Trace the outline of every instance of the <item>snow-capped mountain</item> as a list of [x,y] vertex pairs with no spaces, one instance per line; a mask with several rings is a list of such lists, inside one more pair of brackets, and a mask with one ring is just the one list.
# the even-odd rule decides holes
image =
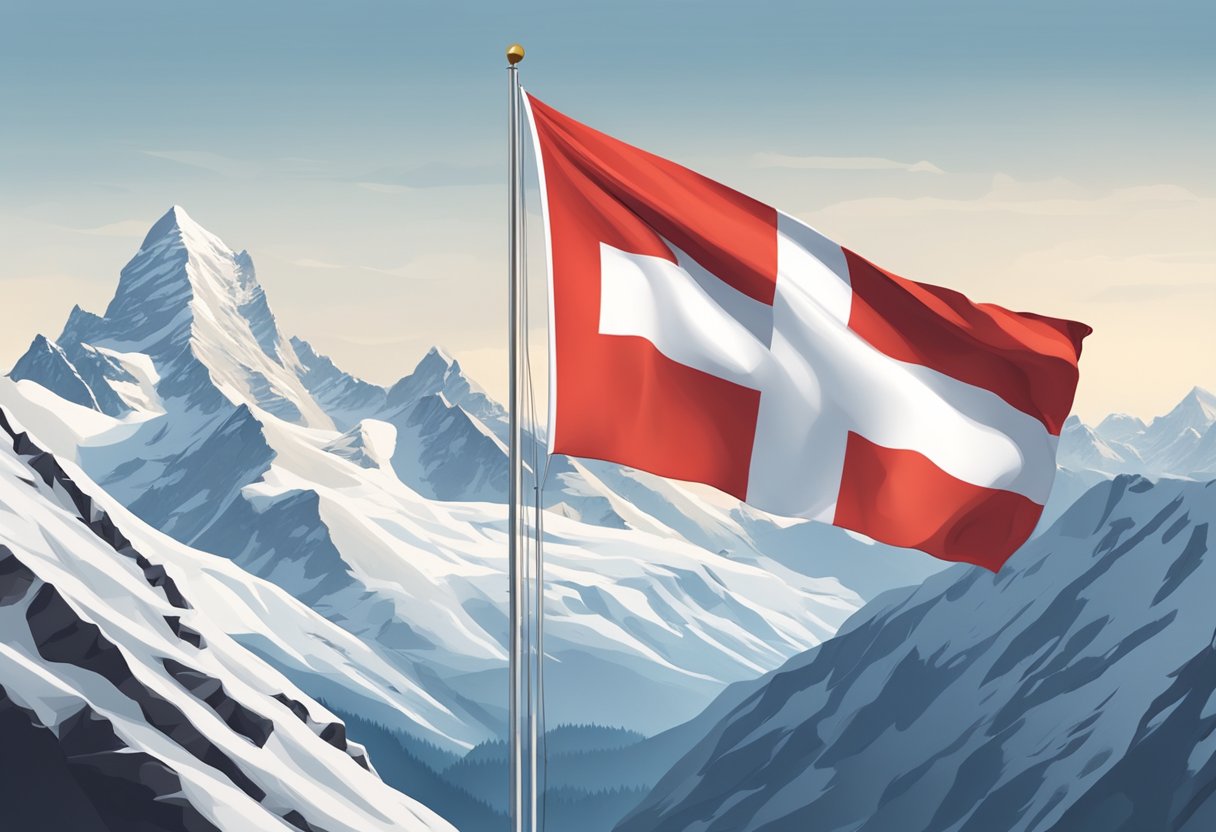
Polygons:
[[1166,476],[1201,480],[1216,475],[1216,395],[1196,386],[1168,413],[1146,424],[1138,418],[1124,414],[1111,414],[1092,429],[1073,416],[1069,419],[1061,435],[1058,461],[1062,468],[1079,472],[1093,472],[1110,476],[1122,473],[1133,473],[1151,477]]
[[87,477],[46,453],[0,408],[0,703],[1,761],[6,828],[105,832],[116,829],[249,830],[449,830],[453,827],[426,808],[383,783],[361,747],[346,739],[344,724],[258,655],[274,655],[303,674],[365,673],[364,702],[394,699],[392,671],[358,641],[269,585],[245,574],[223,559],[188,550],[116,507]]
[[1049,531],[1020,550],[996,576],[971,566],[954,567],[911,590],[894,590],[853,617],[835,637],[760,681],[727,691],[701,725],[703,738],[618,827],[619,832],[789,830],[863,830],[867,832],[1033,830],[1128,832],[1157,829],[1196,832],[1216,828],[1216,623],[1210,598],[1216,575],[1209,539],[1216,512],[1216,484],[1122,476],[1090,489]]
[[[150,385],[162,400],[193,395],[188,404],[206,414],[217,410],[227,401],[247,401],[288,421],[315,427],[332,427],[332,421],[307,393],[299,379],[303,367],[292,346],[279,333],[247,252],[234,252],[187,216],[181,208],[174,207],[152,227],[135,257],[122,271],[116,293],[102,319],[75,307],[59,340],[57,356],[73,366],[56,368],[56,377],[70,378],[72,372],[96,394],[111,388],[119,403],[97,408],[115,416],[134,409],[154,410],[157,401],[148,399]],[[34,378],[24,357],[12,370],[12,378]],[[108,393],[96,401],[112,401]]]
[[[59,455],[76,463],[133,514],[187,546],[228,557],[243,570],[272,582],[355,636],[420,698],[408,708],[369,711],[377,720],[454,752],[499,734],[505,719],[506,602],[504,413],[439,349],[428,353],[413,372],[388,389],[355,379],[304,343],[281,334],[246,253],[231,250],[176,207],[156,224],[120,278],[117,294],[102,317],[75,308],[58,340],[39,339],[0,384],[0,401]],[[829,636],[861,600],[828,572],[771,558],[754,544],[760,531],[778,528],[770,518],[619,467],[556,458],[550,466],[547,502],[555,508],[547,526],[550,721],[602,722],[652,732],[689,718],[731,681],[753,677]],[[302,688],[329,701],[361,682],[339,674],[299,678]],[[841,533],[839,545],[856,548],[863,563],[874,549]]]
[[301,362],[300,380],[315,400],[329,415],[339,429],[347,430],[360,420],[360,414],[380,413],[384,408],[388,391],[383,387],[356,378],[340,370],[328,357],[318,354],[307,342],[292,336],[291,344]]

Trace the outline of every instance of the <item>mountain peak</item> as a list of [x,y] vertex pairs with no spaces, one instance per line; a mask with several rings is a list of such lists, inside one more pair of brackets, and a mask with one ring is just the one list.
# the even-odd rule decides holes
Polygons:
[[1201,403],[1211,407],[1216,407],[1216,395],[1203,388],[1198,386],[1194,386],[1184,399],[1184,401],[1192,401]]
[[397,387],[410,380],[412,387],[425,387],[428,393],[440,392],[450,378],[462,376],[462,369],[458,361],[439,346],[432,346],[419,361],[412,372],[393,387]]
[[152,226],[135,256],[122,270],[116,292],[105,313],[108,332],[112,338],[139,344],[139,351],[149,351],[155,341],[166,351],[178,352],[191,333],[195,306],[200,302],[209,304],[229,298],[236,303],[240,269],[233,252],[217,237],[204,229],[178,205],[174,205]]
[[39,333],[33,340],[28,350],[9,371],[9,376],[13,381],[29,380],[34,381],[63,398],[81,406],[100,409],[95,396],[59,344]]
[[186,228],[199,228],[198,224],[191,218],[181,206],[175,204],[155,222],[145,237],[140,249],[148,249],[166,237],[172,235],[181,236]]
[[414,373],[416,374],[422,371],[438,372],[445,373],[450,370],[460,372],[459,362],[449,353],[438,345],[433,345],[425,354],[416,367]]
[[387,403],[390,407],[397,407],[415,402],[425,396],[443,392],[454,392],[458,395],[448,397],[456,401],[471,387],[464,377],[458,361],[440,347],[432,346],[419,361],[412,372],[395,383],[388,392]]
[[225,257],[248,257],[247,253],[236,254],[217,236],[205,228],[194,219],[179,205],[175,204],[154,223],[142,242],[140,250],[165,249],[172,250],[180,247],[196,253]]
[[1095,428],[1095,432],[1105,440],[1117,442],[1126,442],[1145,431],[1147,427],[1146,423],[1137,417],[1123,413],[1112,413],[1105,417]]
[[1216,421],[1216,395],[1195,385],[1172,411],[1163,418],[1168,419],[1172,417],[1185,419],[1189,424],[1203,427],[1207,427]]
[[[74,370],[84,374],[84,384],[94,386],[100,397],[113,381],[128,384],[138,379],[108,352],[96,353],[95,348],[126,354],[141,353],[152,362],[154,376],[147,379],[161,397],[240,403],[249,402],[281,418],[315,427],[330,428],[334,425],[297,377],[301,362],[281,334],[247,251],[236,252],[200,225],[179,205],[173,205],[150,229],[140,249],[122,270],[115,293],[102,317],[74,306],[60,340],[69,361],[56,363],[53,349],[35,343],[21,369],[61,379],[63,389],[74,388],[69,377]],[[94,403],[106,413],[109,400]]]

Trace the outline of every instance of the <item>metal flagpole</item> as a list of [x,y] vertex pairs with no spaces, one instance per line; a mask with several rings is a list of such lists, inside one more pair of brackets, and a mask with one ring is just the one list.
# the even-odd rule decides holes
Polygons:
[[[524,57],[524,49],[517,43],[507,48],[509,92],[508,120],[509,124],[508,146],[509,304],[509,463],[508,516],[510,605],[509,662],[510,689],[509,696],[510,813],[513,832],[525,832],[524,743],[521,716],[525,679],[524,644],[524,579],[520,560],[522,476],[521,437],[522,390],[520,380],[521,338],[527,336],[522,321],[521,286],[523,278],[523,174],[520,120],[520,89],[517,65]],[[530,697],[525,706],[532,711]]]

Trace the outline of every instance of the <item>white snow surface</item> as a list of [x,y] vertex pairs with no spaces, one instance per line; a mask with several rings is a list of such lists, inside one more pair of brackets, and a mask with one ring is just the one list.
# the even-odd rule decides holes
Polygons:
[[[15,452],[9,435],[0,432],[0,541],[37,579],[21,600],[0,607],[0,682],[10,698],[55,732],[66,718],[86,707],[112,723],[115,732],[128,747],[159,759],[180,776],[185,799],[221,829],[280,831],[293,828],[281,816],[294,809],[316,827],[331,830],[451,830],[451,826],[425,807],[389,787],[347,753],[324,740],[273,695],[282,693],[304,706],[313,725],[334,722],[336,718],[283,675],[239,643],[254,636],[263,650],[306,672],[343,676],[368,699],[405,703],[409,699],[388,690],[393,685],[406,690],[410,685],[359,641],[266,582],[249,576],[226,559],[194,551],[144,524],[111,499],[77,467],[61,459],[63,469],[85,493],[97,497],[97,505],[84,516],[57,482],[47,485],[28,459]],[[120,652],[135,680],[180,710],[195,727],[267,795],[257,802],[224,774],[148,723],[135,701],[93,670],[43,658],[24,619],[31,601],[43,584],[51,585],[83,621],[92,623]],[[269,738],[262,747],[228,727],[215,710],[191,694],[165,670],[163,659],[178,661],[221,682],[225,694],[274,724]],[[97,521],[104,510],[151,564],[163,566],[193,609],[174,607],[165,593],[149,584],[131,555],[120,553],[81,521]],[[200,648],[175,636],[164,617],[177,616],[205,640]],[[410,715],[424,723],[427,712]]]
[[[91,397],[98,409],[70,402],[41,385],[58,382],[35,375],[0,381],[0,401],[61,457],[79,464],[119,505],[187,547],[223,555],[241,570],[269,580],[353,637],[379,669],[300,670],[280,651],[265,647],[256,620],[241,639],[314,694],[456,752],[501,733],[505,722],[506,542],[504,411],[463,375],[458,362],[437,348],[387,391],[345,374],[301,340],[282,337],[246,253],[234,252],[176,206],[155,225],[123,275],[104,317],[74,309],[58,342],[107,360],[78,380],[111,394]],[[727,684],[761,673],[828,637],[862,602],[859,594],[817,559],[789,524],[671,482],[613,465],[554,458],[546,487],[547,645],[551,722],[597,722],[656,732],[691,717]],[[873,547],[841,533],[832,541],[866,572]],[[292,639],[290,618],[272,623],[280,638]],[[395,686],[399,701],[377,698]],[[925,564],[927,557],[909,554],[907,563]],[[756,544],[770,538],[771,557]]]

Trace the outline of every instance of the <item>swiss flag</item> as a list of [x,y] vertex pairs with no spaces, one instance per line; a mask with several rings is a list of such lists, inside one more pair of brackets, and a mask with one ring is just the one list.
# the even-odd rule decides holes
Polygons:
[[958,292],[897,277],[787,215],[705,177],[598,132],[525,95],[536,147],[549,247],[551,322],[550,451],[612,461],[665,476],[708,484],[770,512],[831,522],[881,541],[996,570],[1031,534],[1052,486],[1058,435],[1074,398],[1085,324],[973,303]]

